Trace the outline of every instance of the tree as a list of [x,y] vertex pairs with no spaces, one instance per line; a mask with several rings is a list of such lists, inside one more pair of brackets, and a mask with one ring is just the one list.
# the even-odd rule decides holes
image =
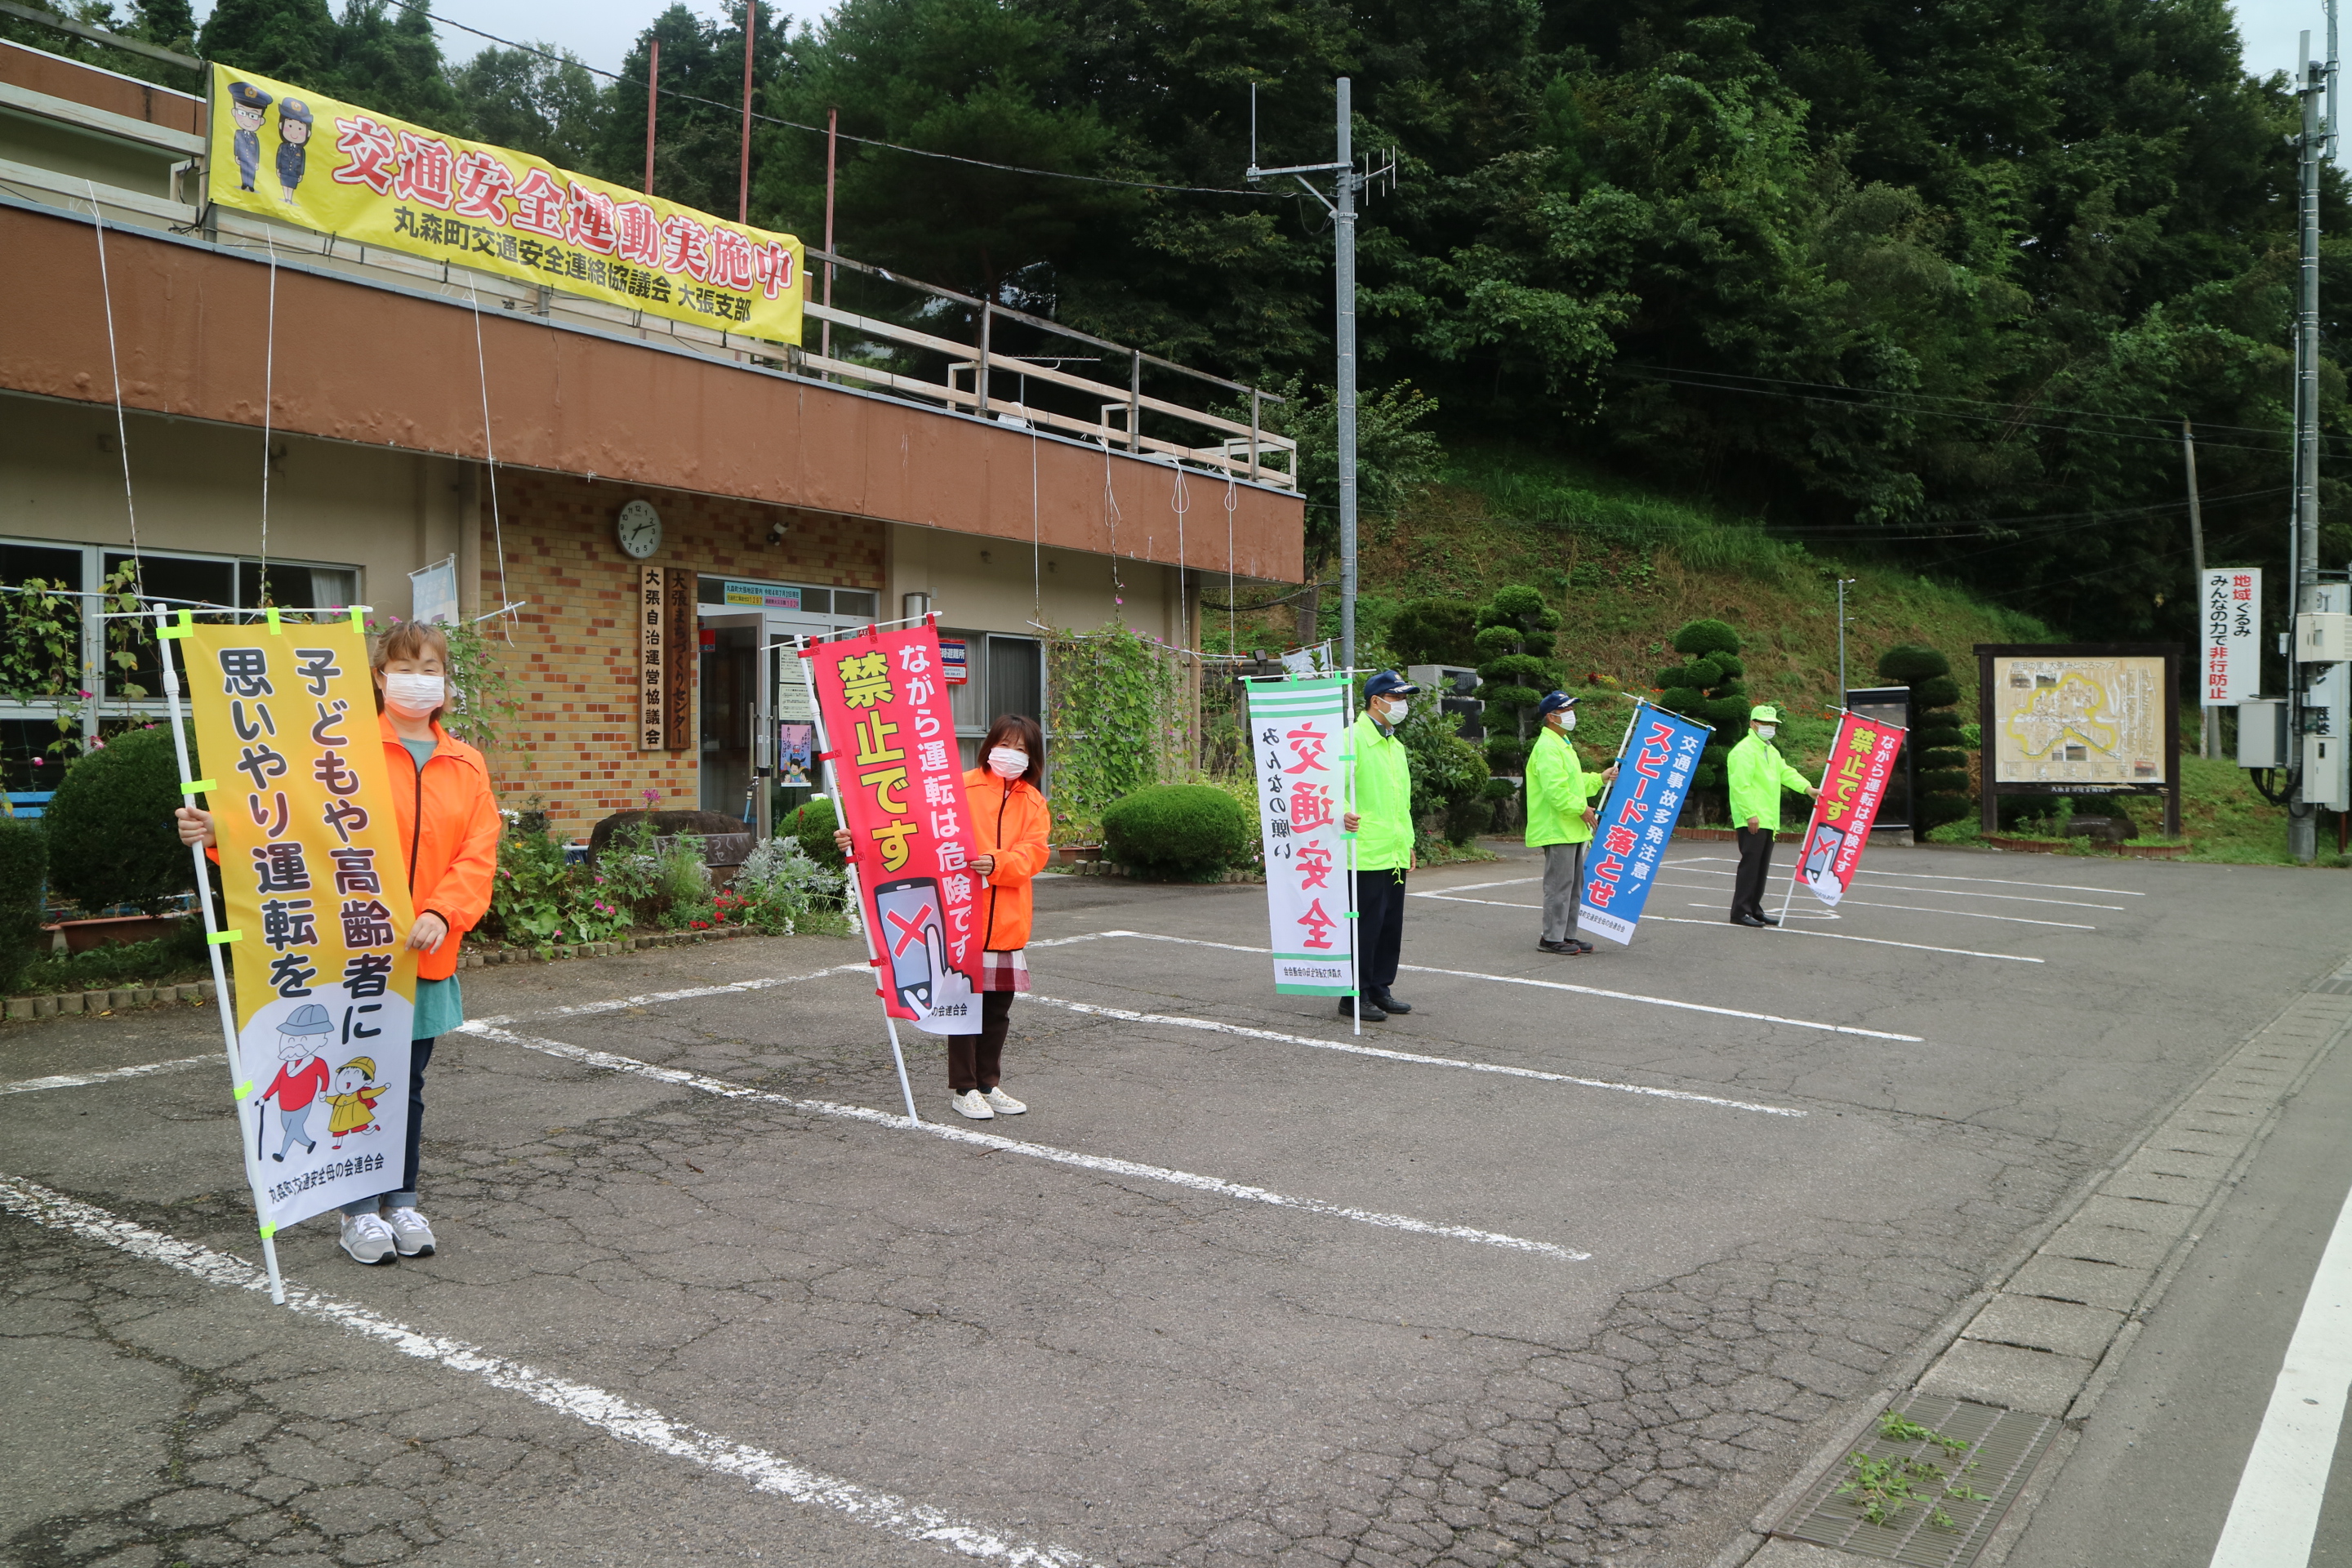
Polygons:
[[[1264,427],[1297,440],[1299,487],[1307,501],[1305,537],[1308,587],[1298,602],[1298,640],[1304,645],[1320,640],[1323,571],[1339,548],[1337,389],[1319,385],[1307,392],[1295,376],[1280,384],[1276,393],[1286,401],[1265,406]],[[1359,393],[1357,426],[1357,489],[1360,517],[1392,514],[1408,492],[1435,478],[1442,467],[1444,448],[1423,422],[1436,412],[1435,401],[1406,384]]]
[[303,85],[330,82],[337,48],[339,26],[324,0],[219,0],[197,37],[197,53],[205,59]]
[[1965,735],[1956,708],[1961,695],[1946,656],[1930,647],[1904,643],[1887,650],[1876,663],[1880,677],[1909,686],[1912,727],[1906,740],[1914,759],[1913,786],[1916,794],[1911,809],[1917,832],[1966,817],[1971,809],[1966,768]]
[[389,0],[350,0],[334,37],[332,63],[326,80],[296,81],[333,94],[376,111],[460,135],[471,126],[447,73],[429,13],[389,4]]
[[1713,727],[1694,777],[1696,786],[1711,788],[1726,783],[1725,763],[1730,747],[1747,732],[1750,705],[1743,685],[1744,666],[1737,656],[1743,643],[1735,629],[1718,619],[1701,619],[1684,626],[1670,640],[1670,647],[1685,656],[1685,663],[1656,670],[1654,679],[1660,690],[1657,706]]
[[172,813],[182,804],[177,764],[170,730],[157,726],[124,732],[73,763],[44,812],[51,879],[57,889],[91,912],[129,903],[152,915],[194,884],[189,852],[179,842]]
[[[595,128],[591,174],[635,189],[644,184],[648,68],[652,41],[659,39],[661,98],[656,121],[655,194],[727,218],[737,213],[740,153],[744,10],[740,3],[725,7],[722,19],[705,20],[683,4],[672,3],[641,34],[609,90],[609,110]],[[755,109],[763,107],[764,94],[785,68],[789,47],[764,3],[756,13],[753,59]],[[756,126],[753,143],[755,193],[774,128]],[[789,222],[755,197],[754,221],[769,226],[794,227],[806,215]]]
[[565,168],[586,170],[601,146],[610,115],[609,95],[568,49],[559,54],[552,45],[541,44],[541,53],[496,47],[484,49],[451,72],[454,92],[468,120],[474,138],[537,156]]
[[1467,601],[1423,597],[1403,603],[1389,623],[1384,637],[1390,650],[1402,664],[1475,665],[1477,656],[1474,640],[1477,628],[1477,607]]
[[[1493,773],[1523,776],[1531,718],[1543,695],[1559,684],[1559,675],[1551,658],[1561,615],[1549,606],[1538,591],[1527,585],[1504,587],[1476,611],[1473,643],[1481,661],[1477,668],[1482,679],[1478,694],[1487,706],[1486,759]],[[1514,729],[1506,734],[1495,721],[1497,716],[1509,718]]]

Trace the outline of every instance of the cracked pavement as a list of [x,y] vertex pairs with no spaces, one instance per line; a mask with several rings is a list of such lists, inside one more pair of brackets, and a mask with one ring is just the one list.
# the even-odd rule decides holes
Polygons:
[[[1365,1030],[1370,1045],[1801,1109],[1789,1118],[1017,1004],[1005,1082],[1035,1109],[992,1133],[1589,1252],[1581,1262],[1393,1230],[700,1090],[469,1035],[445,1038],[428,1077],[424,1197],[442,1254],[375,1270],[349,1264],[323,1219],[280,1233],[289,1278],[417,1330],[478,1346],[838,1479],[1107,1564],[1703,1564],[1990,1270],[2293,994],[2340,964],[2352,879],[2267,869],[1874,849],[1883,902],[1804,928],[1921,945],[1885,947],[1720,926],[1729,861],[1681,845],[1652,913],[1633,948],[1567,961],[1536,953],[1530,858],[1417,875],[1413,890],[1476,889],[1408,904],[1408,965],[1571,984],[1922,1037],[1911,1044],[1456,975],[1404,974],[1413,1014]],[[814,1564],[938,1563],[942,1550],[626,1441],[470,1375],[26,1217],[0,1218],[0,1558],[29,1564],[667,1563],[698,1555]],[[800,937],[468,973],[468,1012],[538,1037],[803,1099],[902,1110],[877,1008],[857,974],[548,1019],[535,1013],[706,984],[806,973],[859,956],[846,942]],[[215,1067],[0,1097],[0,1170],[182,1240],[257,1258],[224,1074]],[[1259,955],[1106,936],[1032,950],[1038,992],[1064,1000],[1346,1042],[1326,1005],[1274,994]],[[1211,943],[1264,943],[1263,892],[1058,877],[1039,884],[1040,940],[1125,929]],[[0,1082],[184,1058],[217,1043],[206,1008],[0,1026]],[[942,1050],[904,1034],[922,1115],[946,1117]],[[1985,920],[1990,910],[2096,930]],[[2040,956],[2039,965],[1924,949]]]

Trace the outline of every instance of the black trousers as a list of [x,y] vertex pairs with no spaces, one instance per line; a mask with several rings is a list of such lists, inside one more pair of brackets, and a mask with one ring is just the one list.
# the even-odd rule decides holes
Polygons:
[[406,1206],[415,1206],[415,1198],[418,1186],[424,1096],[424,1077],[436,1043],[436,1037],[412,1041],[408,1092],[408,1110],[403,1180],[399,1188],[387,1190],[377,1198],[362,1200],[344,1206],[344,1214],[376,1213],[380,1200],[404,1197],[409,1200]]
[[1376,994],[1392,986],[1399,968],[1407,872],[1403,869],[1359,871],[1356,886],[1360,910],[1357,933],[1360,979],[1366,993]]
[[1730,914],[1735,920],[1744,914],[1760,918],[1763,913],[1761,902],[1769,875],[1774,836],[1770,830],[1760,828],[1752,830],[1741,826],[1736,831],[1739,858]]
[[982,993],[982,1028],[976,1033],[946,1036],[951,1091],[960,1094],[975,1089],[984,1092],[1000,1085],[1002,1050],[1008,1033],[1010,1009],[1015,994],[1008,991]]

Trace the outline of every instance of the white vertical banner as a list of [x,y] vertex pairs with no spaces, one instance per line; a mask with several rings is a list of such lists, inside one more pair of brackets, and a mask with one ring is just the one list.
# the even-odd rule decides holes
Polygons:
[[2261,569],[2256,567],[2207,568],[2201,583],[2200,622],[2202,707],[2232,707],[2257,695],[2260,689]]
[[1250,681],[1247,689],[1247,715],[1259,803],[1276,984],[1278,993],[1340,996],[1356,994],[1349,851],[1340,821],[1348,807],[1344,753],[1348,747],[1349,689],[1346,678]]

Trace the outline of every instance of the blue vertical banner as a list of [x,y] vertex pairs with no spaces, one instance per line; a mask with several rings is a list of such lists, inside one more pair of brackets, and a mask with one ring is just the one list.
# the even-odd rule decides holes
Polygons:
[[1594,840],[1587,853],[1580,898],[1579,928],[1628,945],[1643,911],[1654,879],[1690,789],[1710,728],[1644,702],[1636,707],[1616,776],[1601,807]]

